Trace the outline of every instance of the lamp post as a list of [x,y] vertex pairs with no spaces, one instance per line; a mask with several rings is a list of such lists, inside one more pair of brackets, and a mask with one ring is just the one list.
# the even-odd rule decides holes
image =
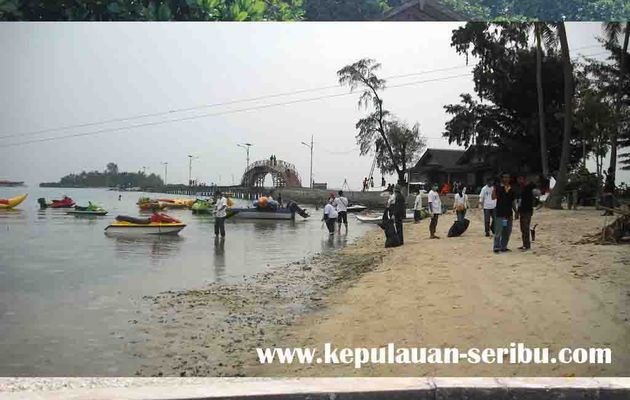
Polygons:
[[164,165],[164,186],[168,185],[167,184],[167,174],[168,162],[163,162],[160,164]]
[[310,149],[310,184],[309,186],[312,190],[313,186],[313,140],[313,136],[312,134],[310,145],[304,142],[300,142],[304,145]]
[[192,186],[192,163],[193,159],[197,159],[200,158],[192,155],[188,155],[189,161],[189,186]]
[[245,149],[246,151],[247,156],[246,161],[247,159],[247,164],[246,168],[250,167],[249,166],[249,162],[250,158],[249,155],[250,147],[254,145],[250,143],[244,143],[242,144],[237,144],[237,146]]

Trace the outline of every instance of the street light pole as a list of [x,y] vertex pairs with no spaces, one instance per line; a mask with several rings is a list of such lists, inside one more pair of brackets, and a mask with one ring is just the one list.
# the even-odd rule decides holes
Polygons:
[[199,158],[192,155],[188,155],[189,159],[189,186],[192,186],[192,163],[193,159],[195,159]]
[[250,143],[244,143],[242,144],[237,144],[237,146],[244,148],[246,151],[246,156],[247,164],[246,168],[250,167],[249,166],[250,157],[249,155],[250,147],[254,145]]
[[165,171],[164,178],[164,186],[168,185],[167,184],[167,174],[168,162],[162,162],[162,165],[164,165],[164,173]]
[[313,149],[314,145],[313,136],[312,134],[310,145],[304,142],[301,143],[310,149],[310,184],[309,186],[312,190],[313,186]]

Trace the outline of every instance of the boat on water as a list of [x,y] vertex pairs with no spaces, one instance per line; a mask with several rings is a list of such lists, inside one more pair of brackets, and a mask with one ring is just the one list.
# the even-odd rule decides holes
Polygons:
[[211,199],[196,199],[190,208],[191,208],[193,214],[211,214],[213,211],[214,201]]
[[24,181],[16,181],[0,180],[0,187],[13,187],[24,186]]
[[11,209],[22,203],[26,198],[29,194],[23,194],[21,195],[6,199],[0,199],[0,209]]
[[162,203],[157,200],[154,200],[147,197],[141,197],[136,204],[137,204],[141,211],[152,211],[157,209],[158,210],[164,209],[166,206]]
[[71,215],[80,216],[102,216],[107,215],[108,211],[101,207],[91,202],[88,202],[88,206],[84,207],[76,205],[73,210],[68,211],[67,214]]
[[248,219],[271,220],[294,220],[296,214],[301,216],[303,218],[307,218],[310,216],[306,210],[299,207],[295,202],[291,201],[288,202],[285,207],[273,207],[265,202],[261,202],[262,198],[255,202],[253,207],[241,208],[232,207],[227,209],[227,218],[234,219]]
[[110,235],[176,235],[187,226],[179,220],[162,213],[155,213],[147,218],[140,218],[120,215],[116,217],[116,221],[105,228],[105,234]]
[[347,207],[347,212],[350,213],[357,213],[365,211],[368,207],[363,205],[357,204],[352,204]]
[[188,199],[184,198],[178,199],[170,199],[160,198],[162,199],[157,199],[158,203],[165,208],[173,209],[188,208],[192,206],[195,201],[194,199]]
[[52,200],[52,202],[48,203],[45,200],[45,198],[39,198],[38,201],[41,209],[50,208],[74,208],[75,204],[74,200],[67,196],[63,196],[62,200]]
[[[369,213],[371,214],[355,215],[356,219],[363,223],[372,223],[374,224],[382,222],[383,218],[383,213],[376,214],[378,213]],[[405,218],[403,219],[403,223],[413,222],[414,218],[414,214],[413,210],[407,210]]]

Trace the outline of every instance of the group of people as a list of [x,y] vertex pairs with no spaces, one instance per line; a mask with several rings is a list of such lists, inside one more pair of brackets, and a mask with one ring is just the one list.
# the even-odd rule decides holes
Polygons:
[[270,160],[271,165],[276,166],[277,164],[277,159],[275,155],[271,155],[269,160]]
[[[532,233],[531,224],[536,198],[541,195],[538,185],[539,178],[534,175],[529,176],[525,175],[517,177],[515,183],[509,173],[503,173],[499,179],[489,179],[479,194],[479,204],[483,211],[485,237],[493,237],[493,251],[496,253],[512,251],[508,247],[514,220],[519,220],[522,240],[522,245],[519,249],[525,251],[531,249],[531,237]],[[431,216],[429,231],[431,239],[440,239],[436,234],[439,217],[444,212],[440,196],[442,191],[438,184],[434,184],[427,196],[427,208]],[[457,216],[457,221],[461,222],[465,220],[466,212],[470,208],[465,186],[458,185],[454,196],[453,209]],[[423,208],[422,199],[422,193],[417,194],[414,205],[414,219],[417,223],[421,219],[420,214]]]
[[327,227],[330,235],[334,235],[335,231],[335,225],[337,225],[337,233],[340,234],[342,224],[344,225],[346,234],[348,231],[347,211],[349,203],[348,199],[344,195],[343,191],[339,190],[336,197],[334,193],[331,193],[325,206],[322,219]]
[[374,186],[374,181],[373,176],[368,177],[364,177],[364,179],[362,183],[362,191],[364,192],[368,190],[369,190],[370,186],[372,189]]

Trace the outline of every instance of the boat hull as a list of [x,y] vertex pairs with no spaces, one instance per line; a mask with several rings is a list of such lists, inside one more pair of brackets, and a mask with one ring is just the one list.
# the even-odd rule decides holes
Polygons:
[[69,211],[66,213],[70,215],[83,216],[103,216],[107,215],[108,211],[85,211],[71,210],[73,211]]
[[15,207],[20,204],[26,199],[28,195],[27,194],[23,194],[23,195],[18,196],[4,200],[0,202],[0,209],[10,209]]
[[230,209],[227,213],[234,213],[230,217],[230,219],[246,219],[269,220],[291,220],[295,219],[295,214],[289,211],[259,211],[255,209]]
[[[363,223],[371,223],[376,224],[382,222],[382,215],[355,215],[356,219]],[[403,220],[403,223],[413,222],[413,213],[408,212]]]
[[359,205],[356,205],[352,206],[348,206],[347,208],[347,212],[350,213],[357,213],[365,211],[368,208],[365,206]]
[[105,233],[108,235],[175,235],[177,234],[187,226],[181,223],[175,224],[158,224],[160,223],[144,224],[114,223],[105,228]]

